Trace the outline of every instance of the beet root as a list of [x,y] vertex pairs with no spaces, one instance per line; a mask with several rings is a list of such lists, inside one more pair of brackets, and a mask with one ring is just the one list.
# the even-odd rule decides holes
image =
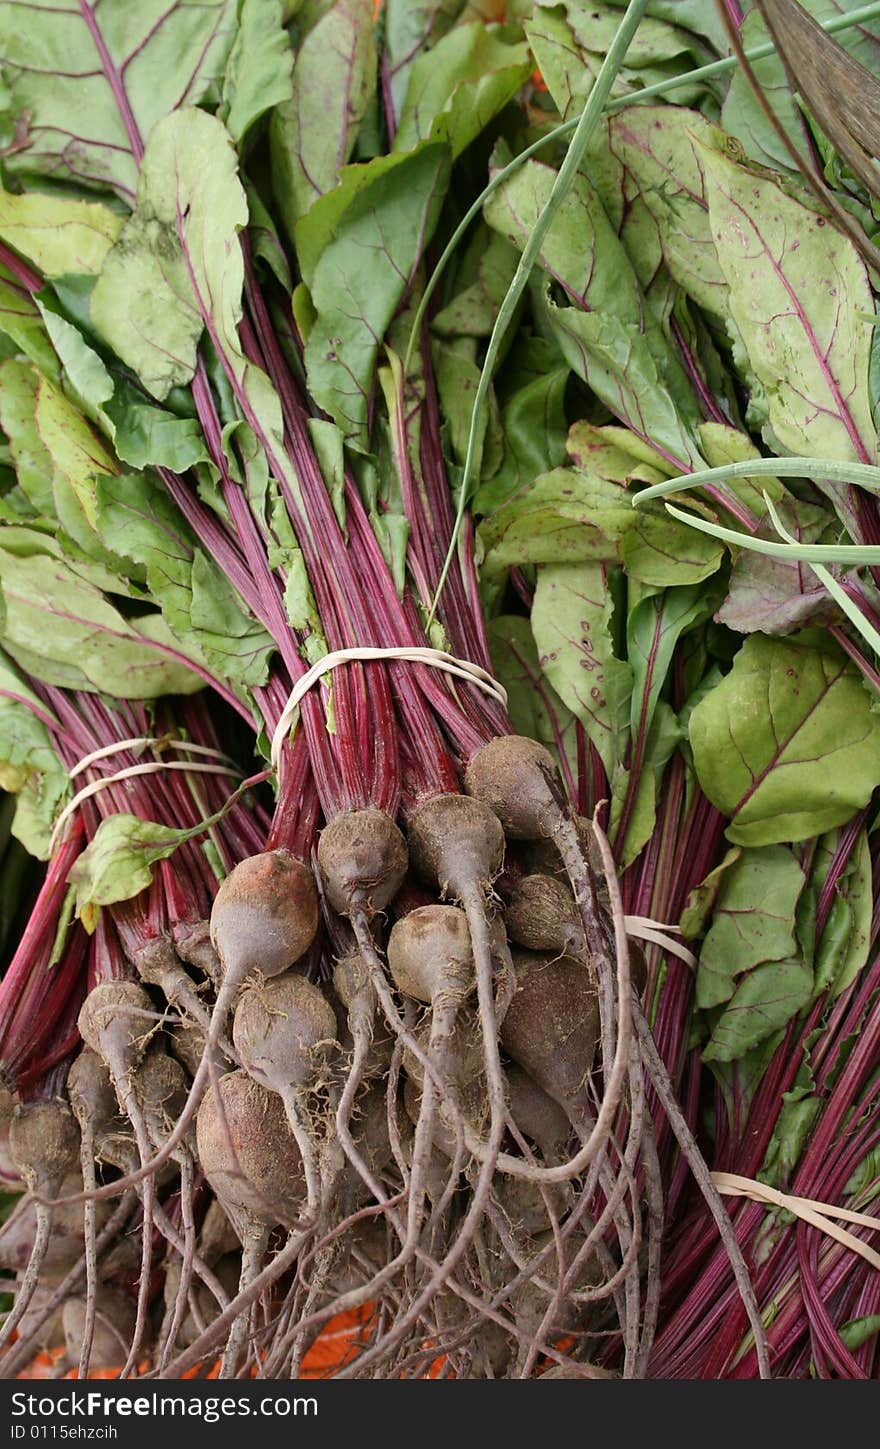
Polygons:
[[413,868],[427,883],[438,885],[442,893],[462,900],[477,882],[486,888],[499,872],[503,862],[505,844],[503,831],[496,815],[484,804],[467,796],[449,794],[434,797],[417,808],[409,824],[408,841]]
[[456,907],[434,904],[415,909],[395,923],[389,938],[387,953],[389,969],[397,987],[403,994],[429,1005],[441,993],[460,1002],[474,987],[473,952],[465,913]]
[[547,1165],[559,1159],[571,1134],[571,1123],[563,1108],[518,1064],[510,1062],[505,1069],[511,1115],[519,1131],[539,1149]]
[[469,761],[465,776],[466,794],[485,802],[499,818],[509,838],[531,840],[552,836],[565,802],[556,764],[550,752],[537,742],[522,736],[512,735],[497,737],[481,748]]
[[251,1218],[268,1227],[298,1219],[304,1193],[301,1156],[289,1127],[281,1099],[240,1070],[225,1074],[206,1094],[198,1111],[196,1131],[199,1161],[207,1179],[238,1230],[241,1218]]
[[111,981],[97,984],[88,995],[79,1013],[78,1028],[85,1044],[105,1062],[113,1081],[120,1107],[125,1111],[129,1108],[130,1078],[143,1056],[155,1011],[148,993],[136,983],[124,981]]
[[353,907],[364,910],[369,917],[384,910],[396,894],[407,874],[408,858],[406,842],[393,820],[384,812],[373,807],[361,810],[343,811],[327,824],[319,837],[317,854],[327,896],[334,909],[343,915],[350,915]]
[[[103,1284],[98,1288],[93,1337],[90,1356],[92,1368],[103,1369],[118,1368],[126,1359],[135,1330],[136,1318],[135,1305],[127,1294]],[[88,1310],[86,1298],[72,1297],[66,1300],[62,1312],[62,1323],[68,1357],[73,1364],[78,1362]]]
[[270,980],[250,985],[243,991],[236,1007],[233,1024],[233,1040],[243,1068],[253,1079],[274,1092],[288,1086],[310,1087],[316,1084],[325,1070],[328,1059],[336,1045],[336,1017],[330,1004],[319,986],[294,973],[285,973]]
[[510,893],[505,910],[505,919],[510,940],[532,951],[547,951],[575,955],[582,953],[585,946],[583,930],[579,911],[569,888],[558,878],[540,873],[521,877]]
[[279,849],[260,853],[240,861],[220,885],[211,910],[211,940],[219,955],[225,977],[240,982],[251,970],[258,969],[265,976],[272,976],[288,970],[308,950],[317,932],[319,916],[317,895],[312,874],[308,867],[287,852]]
[[597,989],[593,973],[581,958],[545,956],[518,951],[513,953],[517,987],[501,1028],[501,1040],[506,1051],[552,1097],[568,1110],[583,1104],[585,1084],[592,1068],[599,1036],[599,1014]]

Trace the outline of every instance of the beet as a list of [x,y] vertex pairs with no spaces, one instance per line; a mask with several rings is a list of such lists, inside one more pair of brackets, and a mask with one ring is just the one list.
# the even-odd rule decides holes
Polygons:
[[18,1327],[34,1296],[50,1246],[52,1210],[39,1199],[55,1199],[62,1190],[66,1178],[76,1166],[79,1156],[80,1136],[75,1119],[68,1106],[57,1098],[17,1105],[10,1121],[9,1146],[14,1165],[29,1190],[37,1199],[34,1205],[36,1222],[32,1248],[11,1309],[0,1332],[0,1347],[4,1346]]
[[[136,1310],[132,1299],[125,1293],[103,1284],[98,1290],[93,1343],[91,1353],[91,1364],[94,1369],[118,1368],[125,1360],[135,1328]],[[62,1312],[62,1323],[68,1358],[73,1363],[79,1362],[87,1314],[87,1301],[80,1296],[66,1299]]]
[[593,1065],[599,1034],[599,1015],[597,990],[593,973],[583,960],[517,951],[513,953],[517,987],[501,1029],[501,1040],[508,1054],[524,1068],[545,1091],[568,1110],[584,1101],[584,1087]]
[[519,1131],[537,1147],[548,1165],[562,1158],[565,1146],[571,1134],[571,1122],[563,1109],[519,1064],[511,1063],[504,1068],[509,1097],[510,1113]]
[[129,981],[108,981],[95,986],[86,998],[79,1013],[78,1028],[85,1044],[105,1062],[113,1081],[120,1107],[127,1112],[130,1106],[130,1078],[142,1057],[155,1013],[152,1001],[143,987]]
[[287,1122],[281,1098],[250,1078],[243,1070],[224,1074],[206,1094],[198,1111],[196,1130],[199,1162],[207,1179],[238,1230],[242,1218],[251,1219],[270,1227],[297,1219],[302,1206],[304,1188],[301,1157]]
[[483,804],[466,796],[449,794],[434,797],[418,807],[409,823],[408,842],[413,869],[428,883],[439,886],[441,893],[463,899],[476,881],[487,887],[501,869],[505,847],[504,834],[497,816]]
[[535,741],[522,736],[511,735],[494,738],[474,754],[468,764],[465,775],[465,791],[489,806],[501,822],[505,832],[512,839],[534,840],[553,835],[564,799],[555,760],[547,749]]
[[289,1086],[304,1087],[315,1085],[326,1071],[328,1059],[338,1045],[336,1039],[336,1017],[321,988],[300,975],[289,972],[270,980],[251,984],[243,991],[236,1007],[233,1026],[233,1040],[243,1068],[254,1080],[279,1093]]
[[406,842],[393,820],[384,812],[373,807],[360,810],[343,811],[329,822],[319,836],[317,854],[327,896],[334,909],[343,915],[350,915],[353,907],[364,910],[368,917],[384,910],[398,891],[407,873],[408,861]]
[[211,912],[211,940],[220,957],[224,978],[240,983],[251,970],[258,970],[265,976],[272,976],[288,970],[308,950],[317,932],[319,916],[317,895],[312,874],[308,867],[284,850],[273,850],[248,857],[235,866],[219,887]]
[[389,969],[397,987],[404,994],[429,1005],[440,993],[463,1000],[474,986],[473,954],[465,912],[455,907],[436,904],[417,908],[396,922],[390,934],[387,952]]
[[67,1104],[57,1099],[49,1099],[17,1106],[10,1124],[10,1151],[15,1165],[29,1190],[39,1197],[54,1197],[58,1195],[65,1179],[78,1165],[80,1136],[76,1121]]
[[563,881],[550,875],[532,874],[521,878],[509,894],[505,911],[505,919],[510,940],[532,951],[547,951],[575,955],[582,953],[585,946],[580,914],[570,890]]

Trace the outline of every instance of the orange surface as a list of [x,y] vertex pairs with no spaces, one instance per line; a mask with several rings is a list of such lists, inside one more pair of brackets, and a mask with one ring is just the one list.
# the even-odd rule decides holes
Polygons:
[[[330,1377],[335,1371],[351,1361],[365,1338],[365,1331],[373,1311],[367,1306],[338,1315],[330,1320],[321,1334],[304,1356],[301,1375],[303,1379],[317,1379]],[[76,1367],[59,1374],[59,1363],[65,1352],[63,1346],[39,1353],[17,1377],[21,1379],[77,1379]],[[205,1377],[209,1379],[218,1377],[220,1364],[218,1359],[205,1375],[199,1366],[184,1373],[183,1378]],[[89,1375],[90,1379],[116,1379],[121,1371],[121,1367],[93,1370]],[[149,1365],[145,1362],[140,1365],[140,1373],[146,1373]]]

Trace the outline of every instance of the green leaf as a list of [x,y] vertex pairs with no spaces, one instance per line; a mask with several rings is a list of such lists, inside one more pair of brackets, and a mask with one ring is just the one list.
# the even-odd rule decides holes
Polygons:
[[130,397],[123,389],[118,389],[105,410],[113,422],[115,451],[121,460],[138,470],[151,466],[163,467],[179,474],[208,459],[207,448],[200,424],[196,418],[179,417],[170,412],[143,402],[138,394]]
[[383,9],[385,54],[389,89],[395,116],[399,114],[405,98],[411,71],[420,54],[445,35],[461,15],[461,0],[386,0]]
[[[609,5],[588,0],[564,0],[563,4],[537,4],[526,22],[525,28],[538,66],[560,113],[567,118],[581,110],[620,22],[620,15]],[[693,37],[660,19],[649,16],[642,17],[611,94],[621,95],[666,76],[690,69],[689,52],[702,56],[702,49]]]
[[699,148],[718,259],[730,287],[730,311],[747,350],[750,366],[765,390],[770,429],[781,451],[844,460],[875,461],[877,449],[868,385],[872,324],[861,315],[874,311],[866,268],[852,243],[823,218],[787,194],[774,182],[703,146]]
[[[235,0],[119,0],[100,8],[83,0],[76,8],[64,0],[48,0],[28,11],[28,23],[23,25],[21,0],[5,0],[0,6],[0,75],[8,88],[12,112],[27,126],[28,146],[3,157],[7,172],[67,179],[89,187],[113,190],[130,203],[136,187],[137,169],[132,142],[143,142],[161,117],[181,104],[195,105],[204,100],[220,81],[235,33]],[[121,94],[129,125],[117,97]]]
[[199,660],[203,660],[216,676],[240,692],[265,682],[268,671],[268,659],[275,646],[268,634],[244,611],[226,576],[201,548],[164,488],[145,474],[101,478],[98,485],[97,500],[99,531],[109,546],[145,568],[150,593],[177,639]]
[[29,687],[11,666],[5,655],[0,654],[0,788],[16,795],[16,808],[12,831],[32,855],[43,860],[47,858],[52,826],[59,807],[70,787],[67,773],[55,750],[47,727],[26,702],[40,708],[40,703]]
[[189,255],[179,231],[179,220],[189,233],[209,207],[215,212],[221,205],[223,222],[209,256],[213,262],[230,228],[234,231],[247,224],[246,203],[236,176],[236,159],[228,133],[212,118],[193,110],[174,113],[154,129],[140,168],[136,207],[105,263],[91,296],[91,319],[98,334],[137,375],[155,398],[164,399],[172,388],[189,382],[195,372],[197,348],[205,323],[194,292],[199,281],[190,274]]
[[664,261],[672,277],[699,306],[720,317],[727,314],[727,285],[716,255],[696,141],[710,139],[715,129],[699,113],[677,105],[649,106],[630,107],[609,121],[609,146],[637,183],[639,193],[658,227]]
[[[824,586],[811,569],[796,559],[774,558],[744,548],[739,552],[731,572],[729,593],[717,616],[718,621],[743,634],[759,631],[769,635],[786,634],[809,623],[823,624],[840,617]],[[792,498],[776,505],[780,519],[797,540],[804,543],[819,542],[833,521],[827,511]],[[766,520],[758,530],[758,537],[778,539],[778,535],[770,522]]]
[[[793,159],[778,136],[744,73],[737,67],[732,74],[721,114],[721,122],[725,129],[740,141],[747,156],[758,163],[778,171],[795,170]],[[790,140],[801,154],[809,154],[812,148],[809,126],[790,88],[781,59],[774,53],[752,62],[753,72],[760,85],[764,100]],[[756,9],[744,18],[740,31],[741,44],[747,50],[768,41],[768,32],[760,14]],[[817,7],[806,0],[804,7],[814,14]],[[836,6],[825,7],[826,13],[834,13]]]
[[0,334],[10,339],[16,349],[36,365],[43,374],[58,381],[59,373],[58,359],[49,339],[39,310],[32,298],[3,279],[0,272]]
[[880,1314],[874,1314],[852,1319],[845,1323],[837,1330],[841,1340],[850,1351],[854,1352],[860,1348],[872,1337],[880,1332]]
[[222,100],[219,113],[236,143],[240,145],[255,122],[268,111],[288,100],[291,94],[293,59],[290,40],[284,28],[282,7],[278,0],[238,0],[238,27],[223,79]]
[[52,486],[52,462],[36,428],[35,415],[39,373],[28,364],[9,358],[0,365],[0,423],[8,441],[20,486],[37,514],[50,517],[54,515],[54,496]]
[[474,496],[473,511],[477,514],[486,514],[503,505],[523,484],[530,484],[545,472],[563,463],[565,456],[566,422],[564,400],[569,371],[565,366],[555,368],[515,389],[502,408],[501,419],[504,453],[500,468],[491,480],[480,487]]
[[622,763],[629,721],[629,704],[632,687],[632,673],[628,664],[615,656],[610,626],[613,607],[604,566],[595,563],[547,565],[539,567],[531,617],[532,628],[542,673],[579,720],[598,751],[610,778],[616,764]]
[[374,35],[372,0],[342,0],[329,8],[299,46],[293,72],[291,97],[273,113],[270,131],[271,156],[275,197],[288,233],[319,197],[330,190],[339,179],[340,169],[349,161],[360,124],[375,89],[377,59]]
[[13,194],[0,187],[0,237],[49,278],[73,274],[95,275],[99,272],[108,252],[119,236],[123,218],[101,204],[34,192]]
[[830,988],[832,997],[839,995],[854,981],[867,962],[872,938],[873,893],[871,860],[867,832],[862,830],[842,877],[836,887],[827,922],[816,950],[815,973],[815,990],[817,995]]
[[98,354],[88,345],[79,329],[62,315],[53,297],[40,298],[38,304],[46,329],[62,367],[65,389],[88,418],[112,438],[114,428],[103,407],[113,396],[113,382],[107,369]]
[[487,337],[491,334],[499,309],[516,268],[517,252],[505,239],[482,224],[475,229],[473,243],[469,246],[456,275],[456,293],[450,302],[432,318],[431,329],[435,335],[446,337],[458,336]]
[[424,140],[447,140],[455,159],[514,96],[532,69],[527,45],[507,43],[495,30],[479,20],[454,28],[426,53],[418,57],[411,68],[407,92],[394,140],[394,151],[408,151]]
[[478,527],[478,541],[485,555],[483,568],[497,569],[533,563],[572,563],[584,561],[612,562],[619,561],[621,539],[633,527],[638,517],[624,488],[581,469],[557,468],[524,486]]
[[708,1045],[703,1052],[704,1061],[727,1062],[737,1060],[753,1047],[787,1024],[808,1001],[812,993],[813,977],[811,969],[801,960],[785,960],[761,964],[744,977],[715,1025]]
[[692,529],[659,512],[653,513],[646,508],[634,513],[634,523],[621,540],[621,557],[628,575],[647,585],[658,587],[695,584],[709,577],[718,570],[724,555],[723,546],[713,539]]
[[78,858],[68,874],[68,882],[76,889],[76,916],[89,918],[95,909],[130,899],[151,885],[153,865],[170,856],[179,845],[191,835],[191,830],[165,826],[130,814],[118,813],[103,820],[89,845]]
[[143,616],[135,622],[124,618],[93,585],[77,575],[65,561],[42,554],[18,557],[0,548],[0,582],[6,606],[4,646],[25,671],[48,682],[85,690],[95,690],[125,699],[147,699],[170,693],[190,693],[202,687],[202,682],[179,657],[182,651],[157,614]]
[[610,829],[611,837],[623,868],[632,862],[651,837],[655,828],[657,805],[664,768],[674,751],[685,737],[684,729],[668,704],[660,700],[655,706],[649,723],[645,724],[645,746],[635,782],[635,792],[623,843],[618,843],[624,805],[632,787],[632,771],[618,764],[611,782],[612,797]]
[[858,673],[833,647],[801,635],[785,642],[752,635],[745,641],[728,676],[699,703],[690,720],[690,736],[699,782],[713,804],[731,818],[726,834],[733,843],[755,846],[806,839],[847,821],[868,799],[880,781],[880,723]]
[[[701,37],[720,55],[726,54],[730,45],[723,22],[716,8],[705,4],[705,0],[648,0],[646,13],[650,17],[666,21],[686,29]],[[625,0],[608,0],[618,10],[624,8]]]
[[630,727],[634,739],[639,739],[648,731],[673,659],[675,648],[682,636],[712,615],[720,593],[717,582],[707,588],[693,586],[668,588],[661,595],[652,592],[631,605],[626,625],[627,655],[633,675],[633,687],[630,709]]
[[[698,433],[701,451],[709,467],[720,467],[733,463],[740,463],[761,457],[749,435],[725,424],[706,421],[699,426]],[[765,492],[772,502],[778,502],[788,496],[785,488],[778,478],[762,474],[759,479],[730,478],[724,486],[724,493],[730,492],[759,519],[766,513]]]
[[89,528],[94,532],[96,520],[95,485],[97,476],[116,472],[117,463],[82,415],[64,395],[44,377],[37,385],[35,423],[41,441],[51,461],[56,474],[55,486],[57,506],[59,478],[65,482]]
[[[622,422],[685,470],[699,465],[693,429],[699,420],[691,388],[658,323],[646,311],[645,300],[625,250],[609,222],[595,190],[584,176],[578,176],[554,219],[541,250],[540,263],[557,288],[563,289],[570,305],[560,305],[551,298],[549,279],[544,289],[533,288],[536,303],[568,363]],[[527,161],[489,200],[484,211],[490,225],[522,249],[546,202],[556,173],[543,163]]]
[[319,200],[296,230],[297,252],[316,312],[305,353],[309,387],[315,401],[333,417],[348,443],[362,450],[368,449],[367,418],[379,345],[403,296],[412,271],[434,231],[449,175],[448,149],[444,145],[428,143],[408,154],[381,158],[364,166],[345,168],[339,188]]
[[735,989],[736,978],[764,962],[781,960],[793,956],[795,949],[794,914],[804,882],[803,870],[789,849],[779,844],[745,851],[723,876],[714,909],[711,924],[700,953],[696,984],[697,1005],[705,1009],[730,1001]]
[[[431,351],[441,413],[449,431],[449,443],[454,460],[461,464],[465,459],[474,401],[481,369],[465,349],[450,343],[435,341]],[[491,478],[500,466],[503,448],[499,415],[494,393],[490,393],[489,404],[479,420],[473,473]]]
[[567,707],[542,672],[532,631],[528,621],[520,616],[502,615],[490,621],[486,627],[494,676],[508,690],[508,705],[511,721],[516,732],[541,742],[559,757],[560,743],[573,772],[577,772],[577,743],[575,737],[575,717]]
[[720,888],[725,875],[740,857],[742,853],[741,847],[731,847],[726,853],[722,861],[694,888],[690,892],[679,922],[681,933],[685,939],[692,940],[701,934],[712,911]]
[[798,1164],[822,1105],[818,1097],[811,1095],[803,1095],[803,1089],[796,1088],[793,1092],[784,1093],[782,1106],[760,1172],[760,1180],[775,1186],[786,1186]]

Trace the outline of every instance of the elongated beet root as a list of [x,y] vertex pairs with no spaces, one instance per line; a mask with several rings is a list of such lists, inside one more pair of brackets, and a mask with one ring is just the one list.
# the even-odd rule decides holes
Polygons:
[[438,885],[442,893],[464,899],[475,883],[480,882],[485,889],[501,869],[505,844],[503,831],[496,815],[480,801],[459,795],[441,795],[428,800],[416,810],[409,824],[408,841],[413,868],[426,882]]
[[252,1078],[273,1091],[279,1091],[279,1085],[305,1087],[314,1085],[325,1071],[328,1058],[336,1047],[336,1016],[320,987],[300,975],[289,972],[269,980],[249,985],[242,993],[235,1010],[233,1025],[233,1040],[243,1068]]
[[[14,1165],[29,1190],[38,1198],[57,1198],[69,1173],[75,1169],[79,1157],[80,1135],[75,1119],[68,1106],[57,1098],[17,1105],[10,1123],[9,1146]],[[0,1346],[5,1345],[17,1329],[33,1298],[50,1244],[52,1210],[38,1201],[34,1204],[36,1221],[33,1246],[12,1307],[0,1331]]]
[[440,991],[461,1001],[474,987],[473,952],[465,913],[457,907],[433,904],[417,908],[396,922],[390,934],[387,951],[388,965],[396,985],[403,994],[426,1004],[431,1003]]
[[71,1107],[83,1133],[88,1128],[94,1133],[107,1126],[117,1115],[118,1105],[114,1087],[106,1066],[98,1053],[89,1047],[84,1047],[70,1069],[67,1080],[67,1092]]
[[341,812],[330,821],[319,836],[317,853],[328,899],[335,910],[344,915],[349,915],[353,906],[363,909],[370,915],[384,910],[396,894],[406,876],[408,861],[406,842],[393,820],[381,810],[370,807],[362,810]]
[[486,803],[498,816],[509,838],[529,840],[552,835],[564,800],[555,760],[547,749],[535,741],[522,736],[511,735],[496,738],[481,748],[470,760],[465,773],[465,788],[468,794]]
[[[100,1285],[97,1295],[94,1332],[91,1354],[92,1369],[106,1369],[117,1368],[125,1361],[135,1329],[136,1311],[133,1301],[127,1294],[106,1285]],[[62,1322],[68,1357],[72,1363],[77,1363],[88,1309],[87,1301],[79,1296],[66,1299],[62,1313]]]
[[310,947],[317,931],[319,915],[317,895],[312,874],[308,867],[284,850],[274,850],[251,856],[237,864],[219,887],[211,911],[211,940],[220,957],[225,977],[239,982],[252,970],[258,969],[265,976],[272,976],[288,970]]
[[551,951],[575,955],[583,952],[585,944],[580,914],[571,891],[563,881],[550,875],[532,874],[521,878],[511,890],[505,910],[505,917],[509,938],[517,944],[533,951]]
[[504,1070],[508,1089],[510,1113],[520,1132],[538,1147],[547,1165],[560,1159],[571,1133],[571,1124],[561,1105],[552,1097],[518,1064],[510,1062]]
[[198,1113],[196,1130],[199,1162],[218,1198],[233,1218],[236,1212],[269,1226],[296,1220],[303,1204],[304,1188],[301,1159],[280,1099],[240,1070],[223,1075],[204,1097]]
[[30,1191],[39,1196],[53,1197],[58,1194],[65,1179],[78,1165],[80,1136],[76,1121],[67,1104],[56,1098],[18,1106],[10,1123],[10,1150],[16,1167]]
[[136,1087],[151,1138],[156,1145],[160,1145],[170,1133],[186,1104],[188,1092],[186,1076],[180,1063],[159,1047],[154,1047],[145,1056],[136,1073]]
[[592,971],[582,958],[546,956],[517,951],[513,953],[517,987],[501,1028],[501,1040],[506,1051],[552,1097],[568,1110],[584,1101],[584,1086],[593,1064],[599,1033],[599,1018],[597,988]]

